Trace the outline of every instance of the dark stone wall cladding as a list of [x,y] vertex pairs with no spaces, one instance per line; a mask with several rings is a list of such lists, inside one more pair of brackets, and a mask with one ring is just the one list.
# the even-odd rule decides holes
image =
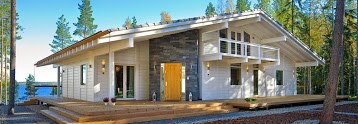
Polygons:
[[[199,45],[198,47],[199,35],[199,30],[195,29],[175,34],[164,36],[159,38],[151,39],[149,41],[149,57],[150,61],[149,65],[149,77],[150,82],[149,87],[150,91],[149,95],[152,100],[152,95],[155,90],[157,100],[160,100],[160,63],[181,63],[186,66],[186,97],[185,97],[187,101],[188,99],[189,92],[192,92],[193,96],[193,100],[198,100],[199,96],[198,71],[198,53]],[[154,70],[154,64],[157,67]]]

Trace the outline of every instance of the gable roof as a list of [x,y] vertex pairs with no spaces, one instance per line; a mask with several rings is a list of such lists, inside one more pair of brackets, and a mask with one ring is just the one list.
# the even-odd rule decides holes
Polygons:
[[[140,33],[142,32],[159,30],[168,28],[177,27],[184,27],[179,29],[190,28],[199,28],[197,27],[187,26],[190,25],[208,22],[218,21],[227,19],[238,18],[248,16],[255,14],[259,14],[266,18],[270,21],[274,23],[275,27],[277,28],[293,39],[293,42],[307,53],[313,58],[320,64],[324,64],[325,63],[324,59],[320,57],[298,38],[293,34],[286,29],[278,22],[272,17],[270,15],[259,9],[253,9],[255,10],[242,11],[244,12],[231,13],[219,14],[211,16],[205,16],[197,17],[182,19],[174,20],[170,22],[166,23],[158,22],[160,23],[147,23],[131,27],[127,27],[113,28],[105,30],[100,31],[72,45],[65,48],[60,51],[53,54],[39,61],[35,64],[37,67],[51,64],[55,64],[60,59],[65,56],[69,56],[69,51],[77,50],[77,48],[87,44],[87,45],[92,42],[93,46],[93,41],[98,39],[105,38],[109,37],[109,33],[114,32],[116,34],[110,36],[118,35],[116,36],[125,35],[132,35],[136,33]],[[207,24],[209,25],[213,23]]]

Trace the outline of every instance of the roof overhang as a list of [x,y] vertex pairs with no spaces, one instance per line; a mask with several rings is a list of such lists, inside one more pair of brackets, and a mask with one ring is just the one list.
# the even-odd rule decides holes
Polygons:
[[[216,15],[209,17],[198,17],[179,20],[172,21],[171,23],[148,23],[141,25],[133,27],[119,28],[115,28],[98,32],[68,47],[39,61],[35,65],[38,67],[47,65],[52,64],[57,64],[56,62],[62,61],[64,59],[72,56],[89,49],[94,48],[99,45],[105,43],[129,39],[136,40],[146,38],[152,38],[160,34],[166,34],[193,29],[201,29],[210,25],[210,26],[217,25],[216,29],[217,28],[227,27],[230,24],[227,22],[231,22],[240,20],[247,23],[254,21],[258,22],[264,20],[268,22],[273,26],[278,29],[278,31],[285,35],[285,37],[279,37],[275,39],[268,39],[267,42],[272,41],[292,39],[293,43],[300,47],[298,48],[313,57],[319,64],[324,64],[324,60],[320,58],[317,54],[310,50],[307,45],[302,42],[296,37],[285,29],[271,17],[267,15],[267,14],[260,10],[254,10],[250,11],[246,11],[241,13]],[[244,23],[238,23],[235,25],[241,25]],[[244,20],[253,20],[251,21],[243,21]]]

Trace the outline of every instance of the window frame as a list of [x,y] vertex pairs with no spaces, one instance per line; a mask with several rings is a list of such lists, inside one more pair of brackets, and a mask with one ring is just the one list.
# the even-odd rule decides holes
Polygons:
[[[87,76],[87,64],[82,64],[80,68],[80,85],[86,85],[87,83],[87,78],[86,80]],[[85,72],[84,70],[85,68]]]
[[[230,67],[230,85],[236,86],[238,85],[242,85],[242,80],[241,76],[242,78],[242,72],[241,74],[242,68],[240,63],[234,63],[236,64],[231,64]],[[234,78],[233,77],[232,73],[234,72],[231,70],[236,69],[236,73],[235,76],[236,74],[236,79]],[[236,65],[237,64],[239,65]]]
[[[284,81],[284,71],[282,70],[276,70],[276,85],[283,85]],[[281,75],[279,78],[279,73],[281,73]],[[281,81],[280,83],[279,79],[280,77]]]

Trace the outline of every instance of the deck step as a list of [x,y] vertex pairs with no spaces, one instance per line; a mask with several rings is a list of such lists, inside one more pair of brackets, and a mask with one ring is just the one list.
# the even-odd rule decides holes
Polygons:
[[85,123],[88,124],[97,124],[99,123],[104,124],[114,124],[112,123],[118,124],[133,123],[144,122],[161,120],[178,118],[191,117],[209,115],[216,114],[233,112],[237,112],[238,110],[239,109],[231,108],[233,109],[220,110],[204,111],[189,113],[182,113],[174,114],[160,115],[144,117],[129,118],[116,120],[110,121],[105,121],[89,122]]
[[87,116],[84,116],[78,113],[76,113],[66,109],[58,107],[50,107],[49,110],[58,113],[56,114],[60,114],[62,116],[72,119],[72,120],[80,122],[80,118],[83,118]]
[[177,109],[167,110],[169,109],[148,111],[143,112],[125,113],[119,114],[105,115],[87,116],[76,113],[63,108],[57,107],[50,107],[50,110],[65,117],[69,118],[78,122],[85,122],[100,121],[113,120],[124,119],[140,117],[146,117],[162,115],[180,114],[191,113],[195,113],[205,111],[222,111],[230,109],[234,109],[233,108],[232,106],[212,106],[214,107],[194,108],[195,109],[189,108],[181,109]]
[[73,120],[63,116],[57,113],[50,110],[41,110],[41,113],[47,117],[55,121],[60,124],[63,124],[74,123],[77,122]]

